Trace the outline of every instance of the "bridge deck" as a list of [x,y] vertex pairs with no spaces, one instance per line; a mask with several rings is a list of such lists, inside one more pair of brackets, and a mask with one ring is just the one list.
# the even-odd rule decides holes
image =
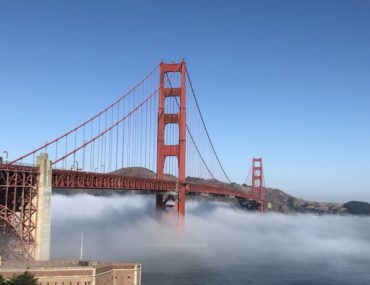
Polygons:
[[[107,173],[97,173],[80,171],[53,169],[52,174],[52,187],[55,189],[90,189],[95,190],[99,189],[114,190],[136,190],[162,192],[168,192],[177,190],[180,182],[172,180],[164,180],[149,178],[125,176]],[[231,187],[223,187],[208,185],[205,183],[197,183],[185,181],[181,183],[186,185],[186,192],[195,194],[202,193],[211,195],[226,196],[251,200],[257,200],[251,194],[232,189]],[[0,164],[0,171],[31,172],[38,173],[38,167],[34,166],[18,165],[12,165]],[[17,186],[15,185],[7,185],[10,186]]]

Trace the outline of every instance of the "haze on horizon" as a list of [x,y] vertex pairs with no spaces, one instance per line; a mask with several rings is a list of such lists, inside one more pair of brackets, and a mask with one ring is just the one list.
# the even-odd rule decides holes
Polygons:
[[270,187],[279,188],[292,195],[306,199],[344,202],[350,200],[370,201],[370,134],[369,130],[370,114],[370,1],[295,1],[291,0],[273,1],[176,1],[66,1],[55,2],[37,1],[0,1],[0,92],[1,106],[0,119],[2,123],[0,152],[8,151],[10,160],[70,129],[108,105],[131,87],[162,59],[166,61],[178,61],[185,57],[204,116],[217,151],[232,181],[243,183],[253,156],[262,156],[264,161],[266,184]]

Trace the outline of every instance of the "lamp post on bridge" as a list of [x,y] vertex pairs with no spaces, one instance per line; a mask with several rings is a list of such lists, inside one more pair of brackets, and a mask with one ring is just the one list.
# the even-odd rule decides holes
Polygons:
[[8,162],[8,151],[4,150],[6,151],[3,151],[3,152],[5,156],[5,164],[9,163]]
[[78,161],[74,161],[74,163],[71,167],[71,171],[72,170],[78,171],[79,170],[78,165]]

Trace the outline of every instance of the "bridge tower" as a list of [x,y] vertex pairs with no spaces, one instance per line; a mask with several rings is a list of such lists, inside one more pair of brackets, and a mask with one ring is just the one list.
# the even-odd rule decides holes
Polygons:
[[[156,179],[165,179],[164,172],[165,161],[167,157],[176,157],[178,162],[178,176],[179,182],[176,189],[177,195],[170,194],[166,197],[162,194],[156,195],[156,205],[157,213],[164,212],[167,208],[171,208],[177,213],[179,225],[183,224],[185,212],[185,197],[186,193],[185,178],[186,142],[186,65],[185,61],[178,63],[165,63],[161,62],[160,67],[159,107],[158,114],[157,152],[157,170]],[[178,144],[174,145],[169,145],[165,144],[165,130],[167,124],[178,124],[179,136]],[[179,112],[174,114],[166,113],[165,106],[166,99],[174,96],[179,104]],[[180,86],[173,86],[169,84],[170,76],[176,73],[181,74],[181,81]],[[172,201],[174,204],[168,204]]]
[[253,196],[258,198],[261,204],[259,209],[262,213],[264,211],[264,207],[265,201],[263,187],[263,171],[262,158],[253,158],[252,163],[252,194]]
[[51,207],[52,185],[52,162],[48,158],[48,153],[41,153],[37,158],[37,162],[39,170],[38,183],[38,189],[37,212],[37,219],[35,235],[36,236],[35,243],[35,251],[33,255],[34,260],[50,260],[50,247],[51,225]]

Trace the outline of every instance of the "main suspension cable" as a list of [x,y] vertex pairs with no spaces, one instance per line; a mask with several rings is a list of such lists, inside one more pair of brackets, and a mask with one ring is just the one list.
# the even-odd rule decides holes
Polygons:
[[232,184],[232,183],[224,169],[216,152],[213,144],[211,139],[207,128],[200,109],[196,95],[188,72],[187,67],[186,69],[186,74],[189,81],[193,96],[195,100],[198,111],[200,115],[203,126],[205,130],[210,144],[214,154],[222,171],[230,184]]

